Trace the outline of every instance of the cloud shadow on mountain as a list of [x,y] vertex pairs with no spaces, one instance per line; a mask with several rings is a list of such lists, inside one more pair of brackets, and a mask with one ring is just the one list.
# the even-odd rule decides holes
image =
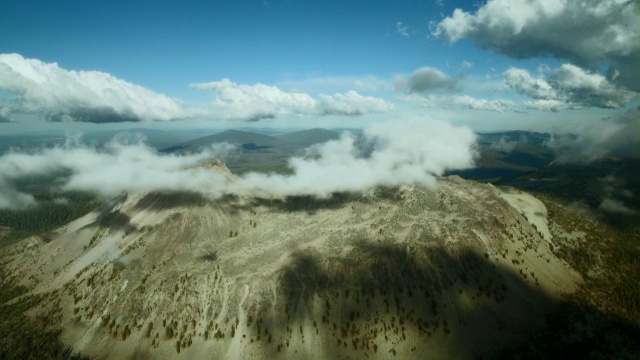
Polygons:
[[413,358],[429,357],[430,342],[444,337],[453,350],[447,355],[459,357],[536,359],[578,354],[585,358],[640,355],[640,344],[634,341],[640,333],[639,328],[602,312],[592,306],[573,301],[561,301],[551,298],[536,285],[532,276],[527,279],[467,249],[426,248],[419,250],[389,243],[372,243],[360,238],[348,256],[327,258],[311,250],[297,251],[289,264],[281,269],[278,293],[284,298],[274,312],[255,308],[256,320],[250,328],[256,338],[260,340],[260,332],[268,328],[270,346],[265,347],[275,355],[285,349],[293,332],[302,331],[302,325],[314,317],[313,324],[327,336],[324,356],[343,358],[348,356],[365,357],[387,348],[393,343],[393,354],[401,349],[406,339],[413,339]]

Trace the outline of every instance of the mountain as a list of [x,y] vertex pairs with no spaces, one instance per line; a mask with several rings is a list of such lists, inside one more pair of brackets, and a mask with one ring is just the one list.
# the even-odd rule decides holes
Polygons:
[[234,173],[241,174],[250,171],[285,173],[289,172],[288,161],[292,156],[303,155],[306,148],[314,144],[320,143],[339,138],[339,134],[330,130],[318,129],[312,129],[274,136],[235,130],[229,130],[216,134],[195,139],[163,149],[162,152],[192,152],[219,143],[227,143],[235,145],[235,150],[230,152],[225,159],[227,165]]
[[[493,356],[515,344],[529,344],[531,337],[546,330],[545,314],[557,314],[562,298],[574,293],[584,284],[583,276],[561,255],[591,238],[574,228],[579,217],[568,208],[514,189],[502,189],[453,176],[440,179],[437,189],[412,186],[373,189],[362,193],[336,194],[326,200],[303,196],[276,198],[229,196],[212,201],[196,193],[132,193],[51,233],[48,239],[34,236],[8,248],[0,259],[11,282],[26,290],[17,302],[35,305],[28,311],[62,327],[61,339],[75,350],[96,358],[368,358],[467,358],[477,356]],[[221,162],[209,162],[206,167],[233,177]]]
[[[113,139],[116,136],[142,136],[149,145],[158,149],[163,149],[174,145],[200,136],[203,130],[201,129],[185,129],[163,130],[143,128],[128,128],[130,129],[106,130],[87,130],[83,131],[81,139],[82,142],[94,145],[101,146]],[[68,132],[57,130],[45,131],[31,132],[24,135],[6,135],[0,134],[0,155],[4,153],[11,148],[33,149],[63,145],[69,136]]]
[[521,131],[508,131],[506,132],[483,133],[478,134],[478,148],[479,156],[473,169],[449,172],[448,174],[460,176],[464,178],[490,182],[497,184],[511,184],[515,179],[533,174],[537,170],[553,162],[556,157],[555,151],[545,145],[550,138],[549,134]]
[[305,130],[289,133],[275,136],[277,139],[285,143],[290,144],[302,146],[308,146],[319,143],[323,143],[332,140],[337,140],[341,136],[337,132],[329,130],[317,128]]
[[[6,212],[0,214],[0,314],[0,358],[67,358],[76,351],[97,358],[459,358],[475,357],[536,359],[568,354],[582,358],[640,358],[640,232],[639,177],[637,160],[612,158],[589,164],[570,165],[552,161],[540,166],[518,153],[544,159],[547,149],[515,139],[520,133],[507,136],[493,134],[479,145],[485,170],[512,170],[525,174],[493,180],[499,187],[451,176],[440,177],[436,188],[405,186],[398,188],[377,187],[360,193],[339,193],[320,199],[306,196],[264,197],[250,194],[209,199],[197,192],[131,193],[111,201],[88,204],[80,194],[66,203],[56,202],[56,194],[38,198],[49,202],[22,214]],[[321,129],[284,137],[231,132],[216,134],[239,145],[227,164],[213,159],[198,166],[221,173],[233,184],[237,169],[271,171],[314,141],[335,136]],[[74,221],[79,215],[100,206],[97,210]],[[29,225],[19,233],[16,225]]]
[[290,150],[293,148],[304,148],[315,144],[337,139],[339,138],[339,134],[334,131],[316,128],[316,129],[305,130],[271,136],[251,132],[235,130],[229,130],[216,134],[198,138],[180,144],[165,150],[166,151],[176,150],[197,149],[217,143],[222,143],[224,142],[238,146],[245,150],[254,150],[272,148],[277,148],[281,150]]
[[272,147],[277,145],[278,140],[270,136],[254,133],[235,130],[228,130],[216,134],[198,138],[182,143],[181,146],[191,148],[199,148],[212,145],[212,144],[225,142],[234,145],[253,144],[257,146],[261,146]]
[[515,131],[487,132],[479,133],[479,143],[482,144],[490,145],[497,142],[504,141],[514,142],[536,146],[543,146],[551,139],[551,134],[517,130]]

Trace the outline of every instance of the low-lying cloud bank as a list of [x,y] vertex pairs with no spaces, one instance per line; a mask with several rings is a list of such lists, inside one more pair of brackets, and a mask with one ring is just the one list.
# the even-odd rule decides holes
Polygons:
[[379,185],[394,186],[408,184],[435,185],[437,176],[448,170],[471,168],[474,164],[476,135],[467,127],[456,127],[444,122],[428,122],[406,121],[378,123],[364,131],[365,140],[372,143],[374,149],[369,156],[364,157],[356,146],[354,136],[345,133],[339,140],[332,141],[313,147],[308,150],[310,156],[305,158],[293,158],[288,161],[295,175],[275,175],[252,173],[241,178],[233,187],[242,191],[255,191],[278,195],[289,195],[310,194],[322,197],[338,191],[359,191]]
[[10,120],[11,112],[8,106],[3,106],[1,103],[0,106],[0,122],[8,122],[12,121]]
[[637,214],[637,211],[627,206],[624,202],[637,203],[637,198],[630,190],[626,189],[624,181],[612,175],[606,177],[599,179],[603,187],[602,199],[598,207],[601,210],[612,214],[629,215],[633,215]]
[[509,140],[509,138],[502,136],[498,142],[492,142],[489,147],[489,149],[506,153],[513,151],[517,145],[519,141],[513,141]]
[[54,190],[74,190],[87,191],[106,196],[113,196],[129,191],[175,190],[206,189],[207,193],[218,197],[227,184],[224,176],[212,176],[211,172],[196,166],[205,159],[223,156],[229,145],[222,145],[205,150],[197,154],[179,156],[170,154],[161,154],[143,142],[141,138],[131,140],[117,136],[102,148],[82,144],[70,138],[64,145],[30,152],[11,151],[0,157],[0,208],[22,208],[35,204],[33,196],[20,192],[11,184],[27,176],[53,177]]
[[28,194],[19,192],[12,184],[24,177],[37,175],[56,177],[54,182],[62,190],[81,190],[111,197],[124,192],[178,190],[197,191],[213,199],[226,193],[268,195],[294,195],[307,194],[322,197],[338,191],[359,191],[379,185],[419,184],[429,186],[436,185],[436,176],[442,175],[445,171],[473,167],[476,135],[468,127],[456,127],[444,122],[430,121],[396,121],[377,124],[364,131],[364,141],[371,145],[371,150],[366,156],[357,148],[353,135],[345,134],[339,139],[309,148],[307,156],[292,158],[289,162],[294,174],[284,175],[251,173],[230,181],[223,173],[215,173],[198,166],[203,160],[222,157],[229,146],[222,145],[191,155],[160,154],[139,139],[133,141],[115,138],[101,149],[69,141],[65,145],[29,152],[11,151],[0,157],[0,208],[23,208],[35,204],[34,199]]
[[[59,67],[57,63],[46,63],[36,59],[27,59],[18,54],[0,54],[0,89],[15,95],[16,99],[12,103],[12,111],[17,112],[44,114],[47,119],[53,121],[77,121],[103,123],[108,122],[139,121],[159,120],[164,121],[198,116],[204,113],[200,110],[187,108],[178,100],[117,78],[107,73],[96,71],[70,71]],[[8,113],[2,117],[9,118]]]

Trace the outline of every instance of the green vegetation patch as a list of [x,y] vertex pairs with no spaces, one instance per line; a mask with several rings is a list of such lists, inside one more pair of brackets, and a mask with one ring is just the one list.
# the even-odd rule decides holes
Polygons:
[[28,317],[25,312],[37,306],[46,299],[46,295],[40,296],[26,295],[27,289],[23,287],[15,286],[6,281],[7,277],[4,270],[0,268],[0,304],[0,334],[0,359],[89,359],[83,355],[73,354],[72,348],[64,345],[59,338],[61,331],[60,329],[51,328],[51,324],[57,323],[54,319],[56,312],[45,312],[35,318]]
[[42,234],[68,223],[94,210],[103,204],[104,201],[91,194],[82,192],[48,193],[39,193],[34,195],[38,205],[21,210],[16,210],[0,209],[0,227],[11,229],[4,236],[0,238],[0,247],[6,246],[26,237],[33,235]]

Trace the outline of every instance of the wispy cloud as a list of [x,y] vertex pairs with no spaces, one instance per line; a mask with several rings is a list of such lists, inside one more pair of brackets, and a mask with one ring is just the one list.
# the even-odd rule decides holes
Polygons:
[[599,179],[601,184],[603,185],[603,194],[602,199],[598,207],[601,210],[610,213],[625,215],[632,215],[637,214],[637,211],[629,207],[625,203],[625,201],[632,201],[636,200],[636,196],[629,190],[625,188],[624,182],[620,179],[613,176],[609,176]]
[[506,99],[489,99],[477,98],[466,95],[421,95],[412,94],[399,96],[399,100],[420,106],[432,108],[453,109],[466,109],[497,112],[503,112],[516,110],[516,105],[513,101]]
[[380,98],[369,96],[364,96],[352,90],[344,94],[338,93],[331,95],[327,95],[321,94],[318,108],[321,114],[332,115],[330,114],[340,115],[357,116],[369,113],[374,113],[387,112],[395,109],[394,105]]
[[305,92],[320,92],[345,91],[354,90],[362,92],[376,92],[385,89],[389,87],[387,81],[373,75],[367,75],[363,76],[318,76],[299,79],[290,79],[279,81],[274,85],[286,91]]
[[444,104],[448,103],[459,106],[461,108],[488,111],[503,112],[515,109],[515,104],[513,101],[506,99],[480,99],[465,95],[458,96],[446,97],[441,99],[440,103]]
[[396,32],[401,35],[405,37],[409,37],[410,35],[409,31],[409,27],[401,22],[402,21],[398,21],[397,23],[396,21]]
[[638,120],[640,116],[638,108],[617,113],[613,116],[602,119],[596,122],[582,123],[580,126],[568,129],[553,134],[547,145],[558,152],[558,161],[566,163],[582,163],[594,161],[609,156],[620,156],[638,158],[640,154],[640,145],[638,135],[640,131],[640,124]]
[[524,104],[527,108],[540,111],[558,112],[564,110],[575,108],[574,106],[570,105],[565,102],[553,99],[540,99],[532,101],[525,101]]
[[495,142],[492,142],[489,147],[491,149],[497,151],[508,153],[512,151],[516,146],[518,143],[518,141],[512,141],[510,140],[506,137],[501,137],[499,141]]
[[9,107],[7,106],[3,106],[1,103],[0,106],[0,122],[7,122],[11,121],[11,112]]

